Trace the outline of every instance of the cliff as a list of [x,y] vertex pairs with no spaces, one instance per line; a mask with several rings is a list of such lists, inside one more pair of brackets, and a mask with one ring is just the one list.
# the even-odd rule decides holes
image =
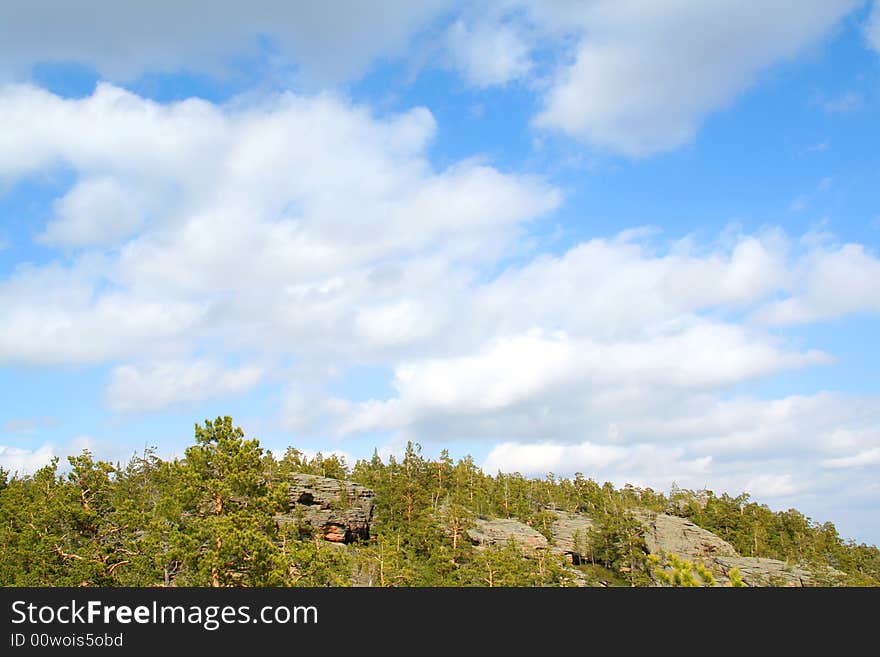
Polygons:
[[306,474],[293,474],[290,478],[288,497],[290,505],[288,513],[276,516],[276,521],[281,525],[297,524],[301,529],[319,533],[325,540],[336,543],[350,543],[357,539],[368,540],[370,536],[370,527],[372,519],[375,493],[370,489],[352,482]]

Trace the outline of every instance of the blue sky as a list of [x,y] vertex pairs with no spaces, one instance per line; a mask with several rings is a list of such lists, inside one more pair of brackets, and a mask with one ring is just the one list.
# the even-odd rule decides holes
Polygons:
[[0,463],[21,473],[85,448],[113,461],[152,445],[164,456],[179,455],[192,438],[193,423],[227,413],[268,448],[340,452],[349,459],[397,453],[412,438],[429,454],[471,455],[488,470],[574,474],[668,490],[671,485],[737,493],[744,490],[776,509],[795,507],[857,540],[880,543],[880,356],[876,347],[880,296],[880,4],[850,0],[772,0],[758,10],[730,1],[385,2],[380,13],[358,2],[330,2],[306,11],[282,2],[130,6],[98,0],[67,7],[13,0],[0,10]]

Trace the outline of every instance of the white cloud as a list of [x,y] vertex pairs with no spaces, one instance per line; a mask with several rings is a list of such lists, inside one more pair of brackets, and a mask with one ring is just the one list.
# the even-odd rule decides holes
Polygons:
[[[591,144],[631,156],[643,156],[681,146],[691,140],[702,121],[710,113],[726,106],[752,85],[762,71],[817,42],[857,3],[853,0],[777,0],[762,3],[760,8],[726,0],[691,2],[687,0],[645,2],[634,0],[602,0],[577,6],[575,21],[582,31],[572,63],[557,71],[536,123],[539,127],[558,129]],[[559,21],[553,13],[557,7],[543,8],[539,2],[533,13],[544,21]]]
[[861,245],[849,243],[840,246],[818,247],[805,256],[800,265],[801,270],[796,278],[797,283],[788,298],[766,305],[758,314],[766,322],[777,325],[808,323],[859,312],[880,312],[880,288],[876,283],[880,278],[880,260]]
[[343,430],[348,431],[405,428],[412,424],[445,422],[445,416],[479,418],[498,414],[516,417],[520,413],[531,413],[537,405],[552,423],[564,415],[573,395],[580,400],[581,413],[587,415],[595,398],[635,385],[650,390],[662,387],[689,390],[709,390],[786,369],[830,362],[828,356],[818,352],[787,353],[733,326],[698,324],[670,334],[643,339],[608,342],[572,339],[563,334],[549,335],[534,333],[493,340],[483,351],[474,355],[431,359],[398,365],[393,383],[398,395],[394,400],[365,403]]
[[142,298],[119,292],[109,292],[94,298],[91,281],[77,280],[78,275],[54,267],[44,270],[25,270],[19,275],[0,283],[0,302],[5,308],[4,324],[0,329],[0,362],[42,364],[103,362],[132,355],[146,348],[155,349],[195,329],[204,311],[198,305],[180,301]]
[[869,46],[880,54],[880,3],[875,0],[873,6],[871,13],[865,27],[866,38]]
[[839,114],[852,112],[861,108],[864,103],[864,98],[860,93],[849,91],[838,97],[825,101],[822,106],[825,111],[831,114]]
[[809,483],[796,481],[792,475],[787,474],[766,474],[758,475],[747,480],[743,486],[743,490],[749,493],[757,499],[762,499],[783,497],[787,497],[799,492],[808,487]]
[[857,453],[851,456],[829,459],[822,463],[829,468],[855,468],[880,465],[880,447],[866,450]]
[[580,471],[594,471],[622,461],[629,455],[629,450],[619,447],[586,442],[579,444],[571,445],[548,443],[521,444],[513,443],[502,443],[494,447],[482,465],[484,471],[492,473],[496,471],[511,472],[542,476],[550,472],[568,471],[573,466]]
[[398,302],[363,309],[359,311],[355,319],[357,331],[363,338],[369,342],[381,345],[395,345],[405,343],[428,336],[433,332],[433,325],[434,319],[429,310],[416,301],[405,299]]
[[627,336],[671,322],[688,321],[691,313],[719,308],[744,309],[785,287],[790,274],[789,247],[782,234],[768,233],[757,236],[741,236],[726,244],[699,246],[684,239],[664,249],[648,239],[634,238],[625,234],[611,240],[596,239],[578,244],[559,257],[538,257],[521,268],[509,270],[476,292],[473,307],[506,332],[520,332],[533,326],[536,318],[540,325],[564,327],[569,333],[590,335],[596,337]]
[[60,448],[48,443],[32,449],[0,445],[0,466],[12,474],[16,473],[21,476],[32,474],[42,467],[49,465],[54,458],[58,458],[57,470],[62,474],[70,471],[69,457],[81,454],[84,450],[88,450],[95,458],[113,463],[126,463],[135,451],[114,439],[97,439],[87,435],[75,435],[63,442]]
[[207,361],[189,362],[156,362],[141,367],[129,365],[120,366],[113,369],[105,395],[106,404],[115,412],[132,412],[153,411],[167,407],[242,393],[254,387],[261,379],[264,373],[261,367],[249,365],[233,369],[226,369],[215,363]]
[[285,430],[298,431],[307,431],[313,435],[317,435],[324,439],[328,436],[328,429],[337,418],[345,416],[351,411],[351,404],[348,400],[335,397],[324,397],[318,386],[309,387],[304,384],[314,377],[304,375],[295,378],[297,382],[290,385],[284,392],[280,412],[280,423]]
[[385,2],[379,10],[373,4],[352,0],[331,0],[317,4],[292,3],[281,0],[267,0],[246,4],[224,0],[191,0],[185,3],[161,2],[143,5],[102,0],[86,0],[77,4],[53,3],[50,12],[44,4],[27,0],[7,0],[0,4],[0,58],[7,73],[26,73],[35,62],[74,60],[95,67],[106,79],[131,80],[145,72],[186,70],[219,74],[229,73],[236,58],[262,59],[258,40],[264,36],[274,44],[269,52],[291,64],[300,65],[310,79],[337,80],[363,74],[377,57],[400,54],[414,36],[450,4],[444,0],[402,1]]
[[45,231],[38,239],[45,244],[63,246],[110,246],[135,233],[145,220],[145,199],[139,199],[137,191],[122,186],[118,180],[111,178],[82,179],[64,196],[55,202],[55,219],[48,224]]
[[[747,492],[760,501],[785,498],[790,502],[799,495],[802,501],[823,497],[832,498],[841,493],[841,488],[864,487],[876,478],[876,466],[880,465],[880,397],[861,398],[823,393],[807,397],[791,397],[778,400],[737,399],[728,401],[703,397],[677,398],[664,397],[662,403],[651,404],[648,394],[640,399],[630,399],[631,407],[617,409],[593,407],[583,416],[579,435],[566,442],[528,439],[494,445],[482,466],[488,471],[520,472],[540,476],[550,471],[566,477],[579,471],[598,480],[667,490],[673,482],[688,488],[708,487],[733,494]],[[621,433],[612,439],[608,432],[610,417]],[[850,478],[844,483],[834,472],[846,469]]]
[[661,490],[667,490],[673,482],[683,486],[692,485],[697,488],[711,472],[712,457],[688,458],[682,448],[641,444],[629,446],[608,446],[587,441],[573,444],[545,443],[503,443],[494,447],[483,462],[482,467],[486,472],[519,472],[526,475],[541,477],[551,472],[559,476],[572,476],[576,471],[600,481],[610,481],[619,486],[629,484]]
[[355,465],[358,459],[354,457],[349,453],[343,450],[331,449],[333,450],[321,450],[302,449],[301,451],[306,458],[311,459],[315,459],[319,450],[323,458],[328,458],[333,456],[345,462],[346,465],[350,467]]
[[28,474],[32,473],[50,462],[54,455],[54,451],[51,445],[46,444],[36,449],[29,449],[0,445],[0,467],[11,473]]
[[[726,106],[755,82],[761,72],[817,43],[847,13],[858,5],[858,0],[769,0],[758,9],[732,0],[594,0],[580,3],[525,0],[499,0],[464,5],[457,0],[389,1],[378,11],[371,4],[352,0],[334,0],[313,6],[270,0],[253,5],[195,0],[185,4],[159,3],[148,8],[104,0],[89,0],[74,7],[54,6],[48,22],[43,7],[28,0],[9,0],[0,6],[0,77],[25,79],[36,62],[75,61],[96,68],[104,79],[126,82],[148,72],[195,71],[220,76],[237,74],[236,61],[262,68],[262,76],[289,88],[291,81],[324,84],[356,79],[382,59],[406,57],[413,67],[428,66],[433,55],[457,70],[468,85],[482,88],[523,79],[540,95],[542,108],[535,120],[537,126],[560,131],[594,145],[636,157],[678,147],[691,139],[706,116]],[[867,26],[869,43],[877,42],[876,17]]]
[[[436,276],[463,277],[470,263],[491,262],[523,225],[559,205],[560,194],[538,178],[503,174],[483,162],[462,161],[436,172],[424,155],[436,128],[432,115],[422,107],[381,120],[332,96],[302,97],[283,94],[254,105],[217,106],[195,99],[163,106],[104,83],[88,98],[68,101],[25,85],[0,90],[0,120],[18,129],[0,134],[0,175],[11,179],[60,166],[71,168],[82,180],[58,204],[75,208],[50,224],[44,240],[74,245],[113,244],[113,251],[80,252],[68,266],[23,267],[0,284],[7,319],[0,329],[0,360],[22,362],[99,362],[142,355],[149,341],[150,354],[165,357],[220,331],[233,341],[287,349],[291,340],[324,340],[329,345],[349,342],[352,325],[379,350],[426,335],[432,319],[418,317],[418,304],[401,305],[400,293],[421,296],[416,285]],[[117,212],[99,217],[88,211],[95,194],[85,193],[86,202],[67,203],[96,184],[122,204],[126,189],[165,191],[149,194],[151,219],[128,238],[105,224],[118,218]]]
[[526,77],[532,68],[529,43],[518,27],[511,23],[495,23],[485,20],[472,24],[460,18],[448,28],[445,36],[446,46],[452,59],[453,66],[460,71],[466,81],[475,87],[486,87],[505,84],[510,81]]

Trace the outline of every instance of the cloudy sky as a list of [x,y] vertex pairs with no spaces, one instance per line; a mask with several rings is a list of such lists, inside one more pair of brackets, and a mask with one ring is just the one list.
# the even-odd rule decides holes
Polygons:
[[759,6],[737,0],[429,1],[226,2],[4,0],[0,16],[0,466],[23,472],[84,448],[113,461],[152,445],[164,456],[180,455],[199,420],[228,414],[273,452],[294,447],[359,457],[397,453],[412,438],[429,454],[471,455],[488,470],[585,476],[669,490],[670,485],[750,494],[775,509],[797,507],[818,521],[833,520],[846,538],[880,541],[880,0],[768,0]]

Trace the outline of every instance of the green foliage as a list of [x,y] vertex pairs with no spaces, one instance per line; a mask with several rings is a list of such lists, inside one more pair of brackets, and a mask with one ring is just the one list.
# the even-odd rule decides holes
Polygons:
[[[342,586],[352,584],[386,586],[567,586],[577,579],[592,585],[646,585],[653,581],[679,586],[711,586],[715,579],[705,566],[668,555],[649,555],[635,510],[676,513],[721,536],[745,556],[770,557],[806,565],[820,584],[880,585],[880,552],[876,547],[842,541],[832,523],[817,524],[794,510],[776,513],[743,495],[736,497],[675,489],[667,496],[649,489],[600,484],[578,472],[573,478],[527,478],[518,473],[485,474],[469,456],[455,462],[445,450],[436,461],[425,458],[418,443],[408,443],[401,458],[360,460],[351,467],[336,455],[310,457],[291,447],[278,459],[225,416],[195,426],[194,441],[182,458],[165,462],[148,449],[122,465],[96,461],[88,451],[69,458],[62,470],[57,459],[31,475],[21,476],[0,469],[0,586]],[[278,525],[277,514],[291,514],[286,483],[293,472],[351,479],[373,489],[376,495],[370,541],[348,546],[331,544],[291,524]],[[574,537],[578,552],[589,559],[576,567],[546,549],[525,553],[514,543],[477,549],[467,535],[478,517],[517,518],[550,539],[555,509],[588,514],[593,520],[592,530]],[[728,586],[743,586],[741,574],[731,569]]]
[[464,584],[497,587],[567,586],[572,584],[571,575],[565,569],[561,560],[554,555],[541,551],[531,556],[524,556],[522,548],[512,538],[502,546],[493,545],[476,553],[466,570]]
[[745,584],[741,576],[740,571],[736,568],[732,568],[727,575],[729,579],[727,586],[732,587],[745,587]]
[[[694,562],[681,558],[674,554],[664,554],[660,555],[652,554],[647,558],[651,566],[651,573],[654,579],[662,585],[674,587],[711,587],[716,585],[716,581],[710,570],[703,564],[699,562]],[[738,570],[734,576],[738,578],[739,586],[743,586]]]
[[623,573],[632,586],[645,583],[641,576],[644,574],[648,550],[644,540],[644,527],[628,510],[605,507],[594,519],[593,527],[589,531],[586,538],[587,551],[592,563],[599,563],[607,569]]
[[[826,584],[873,585],[880,583],[880,551],[877,547],[843,541],[832,523],[816,523],[796,510],[774,512],[766,506],[751,501],[748,493],[733,497],[726,494],[717,496],[710,491],[689,491],[674,489],[669,501],[668,512],[685,517],[729,542],[741,555],[776,559],[804,565],[810,569],[818,582]],[[828,570],[832,568],[845,573],[844,581]]]

